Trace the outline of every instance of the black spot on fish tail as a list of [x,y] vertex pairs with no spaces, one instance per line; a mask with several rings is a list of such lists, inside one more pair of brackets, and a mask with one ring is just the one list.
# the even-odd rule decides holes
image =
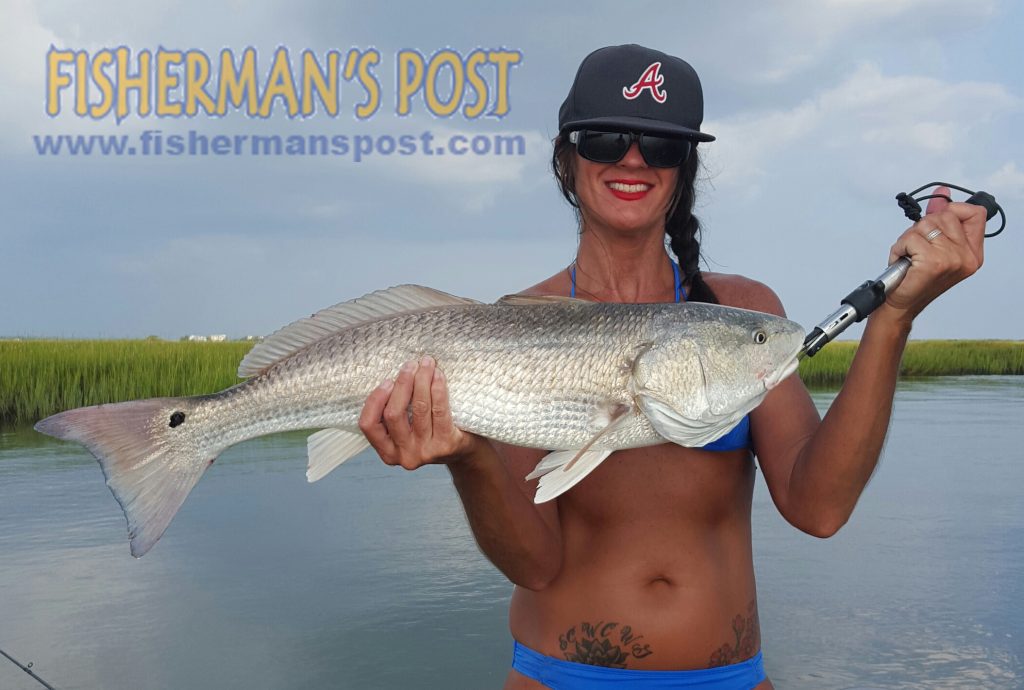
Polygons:
[[185,420],[185,414],[180,411],[176,411],[170,416],[169,427],[174,428],[182,424]]

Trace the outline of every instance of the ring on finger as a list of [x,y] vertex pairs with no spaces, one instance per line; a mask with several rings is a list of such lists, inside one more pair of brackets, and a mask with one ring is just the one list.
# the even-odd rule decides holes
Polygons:
[[932,242],[937,238],[943,234],[939,228],[934,228],[926,234],[925,239],[930,242]]

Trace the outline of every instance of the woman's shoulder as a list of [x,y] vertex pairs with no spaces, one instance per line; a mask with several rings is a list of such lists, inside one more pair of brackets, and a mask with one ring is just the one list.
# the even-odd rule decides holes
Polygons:
[[570,291],[570,281],[564,270],[540,282],[517,293],[519,296],[550,296],[555,295],[568,296]]
[[701,276],[714,293],[720,304],[735,307],[785,316],[785,310],[777,294],[766,284],[742,275],[710,272],[701,272]]

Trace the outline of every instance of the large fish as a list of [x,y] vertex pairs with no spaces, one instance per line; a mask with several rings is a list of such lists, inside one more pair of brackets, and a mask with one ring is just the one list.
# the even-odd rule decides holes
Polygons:
[[133,556],[143,556],[158,540],[196,482],[223,450],[244,440],[285,430],[322,429],[308,438],[308,480],[315,481],[368,446],[356,423],[366,398],[384,377],[394,377],[403,362],[430,354],[447,377],[453,420],[459,428],[510,444],[551,450],[529,477],[541,477],[535,501],[548,501],[575,485],[614,450],[670,442],[699,447],[722,436],[762,400],[768,390],[795,370],[804,332],[797,323],[767,314],[706,304],[612,304],[551,297],[508,297],[491,306],[419,286],[405,285],[381,291],[324,310],[281,329],[253,348],[240,364],[238,375],[249,379],[220,393],[186,398],[161,398],[72,409],[40,421],[34,428],[51,436],[84,444],[99,460],[108,484],[126,514]]

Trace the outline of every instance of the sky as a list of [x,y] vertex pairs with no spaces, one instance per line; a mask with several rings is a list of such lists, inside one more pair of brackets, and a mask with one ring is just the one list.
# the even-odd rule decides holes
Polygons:
[[[262,335],[326,306],[393,285],[413,282],[488,302],[531,285],[572,263],[576,246],[576,220],[555,187],[549,168],[551,139],[557,134],[557,112],[583,56],[600,46],[636,42],[687,59],[702,77],[706,130],[718,140],[702,147],[697,212],[704,226],[705,269],[749,276],[773,287],[792,318],[809,329],[831,313],[850,290],[885,269],[890,245],[909,224],[893,200],[896,194],[938,179],[993,193],[1007,210],[1008,229],[986,245],[986,263],[978,274],[938,299],[915,322],[912,338],[1024,338],[1017,296],[1023,294],[1024,220],[1024,52],[1019,39],[1024,7],[1008,0],[845,0],[610,3],[515,2],[383,3],[275,0],[154,4],[119,1],[0,0],[0,337],[165,337],[193,334]],[[80,117],[74,113],[74,87],[62,90],[60,114],[47,115],[47,55],[53,49],[96,54],[123,46],[133,51],[178,50],[239,56],[252,46],[263,83],[279,46],[287,48],[294,70],[306,49],[323,60],[329,51],[378,50],[379,110],[362,120],[353,111],[365,94],[356,81],[342,83],[340,113],[289,117],[282,97],[265,120],[232,111],[221,117],[126,116]],[[522,137],[523,155],[368,155],[356,163],[351,155],[102,156],[39,155],[36,136],[124,135],[135,145],[152,129],[164,136],[341,135],[397,138],[430,131],[436,141],[497,135]],[[489,106],[481,116],[431,114],[422,91],[411,98],[409,115],[398,115],[398,53],[415,50],[427,59],[447,49],[465,58],[476,50],[517,52],[521,61],[507,69],[506,114],[497,116],[497,70],[485,70]],[[437,98],[451,98],[451,90],[441,69]]]

